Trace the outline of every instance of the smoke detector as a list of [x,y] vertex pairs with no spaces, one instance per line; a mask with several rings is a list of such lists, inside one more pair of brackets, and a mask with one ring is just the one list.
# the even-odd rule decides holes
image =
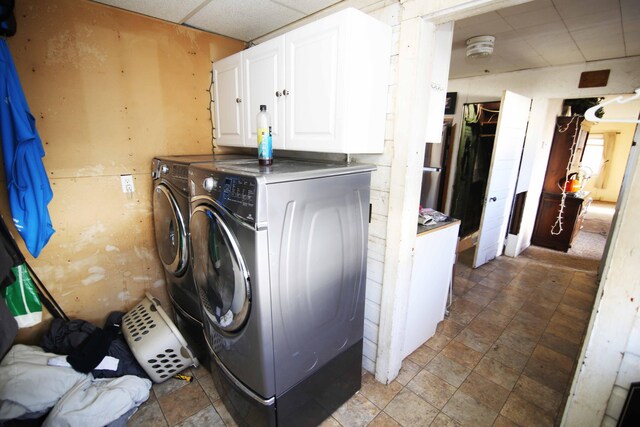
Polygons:
[[482,35],[484,36],[477,36],[467,39],[466,42],[467,47],[466,52],[466,56],[470,58],[479,58],[488,56],[492,54],[494,48],[495,36]]

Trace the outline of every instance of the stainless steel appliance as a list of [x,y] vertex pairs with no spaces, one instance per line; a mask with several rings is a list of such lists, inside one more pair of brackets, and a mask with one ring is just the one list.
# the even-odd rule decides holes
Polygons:
[[207,165],[197,164],[190,166],[192,268],[202,307],[205,338],[210,350],[212,374],[225,404],[240,425],[317,425],[360,389],[366,270],[366,257],[371,166],[322,163],[277,159],[271,167],[261,167],[253,160],[223,162]]
[[446,123],[443,126],[442,143],[425,143],[425,153],[423,165],[423,171],[420,203],[423,208],[431,208],[443,212],[445,203],[446,167],[446,158],[449,148],[449,140],[451,132],[451,126]]
[[200,162],[213,162],[220,159],[239,158],[240,156],[189,155],[185,156],[160,156],[152,159],[153,201],[153,211],[155,238],[159,257],[164,267],[167,291],[173,306],[174,321],[199,358],[206,354],[202,336],[202,322],[199,299],[197,295],[189,262],[190,254],[188,238],[189,234],[189,214],[188,165]]

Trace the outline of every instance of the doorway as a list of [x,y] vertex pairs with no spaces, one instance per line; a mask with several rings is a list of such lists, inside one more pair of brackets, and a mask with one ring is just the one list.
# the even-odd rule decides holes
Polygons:
[[461,220],[460,237],[464,238],[478,232],[483,208],[499,114],[500,101],[483,103],[472,103],[464,104],[463,109],[462,125],[457,160],[457,166],[453,184],[453,194],[451,212],[451,216]]

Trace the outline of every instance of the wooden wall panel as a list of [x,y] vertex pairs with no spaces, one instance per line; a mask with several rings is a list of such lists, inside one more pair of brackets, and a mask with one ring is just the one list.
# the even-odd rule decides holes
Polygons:
[[[164,275],[156,253],[152,218],[150,164],[154,155],[201,154],[212,152],[208,93],[211,62],[243,49],[242,42],[154,19],[83,0],[22,0],[16,4],[17,34],[8,41],[26,95],[46,151],[44,163],[50,177],[54,195],[50,212],[56,232],[37,260],[30,259],[34,269],[69,316],[101,324],[109,311],[130,309],[149,291],[166,303]],[[11,222],[3,173],[0,184],[0,210],[7,224]],[[136,192],[130,196],[121,192],[120,173],[134,176]],[[32,341],[46,324],[21,333],[22,341]]]

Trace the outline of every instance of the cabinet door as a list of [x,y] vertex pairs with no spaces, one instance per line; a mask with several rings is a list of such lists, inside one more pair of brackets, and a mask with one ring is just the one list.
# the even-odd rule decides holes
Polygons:
[[245,141],[243,125],[242,104],[242,84],[241,53],[238,53],[218,61],[213,64],[213,75],[214,83],[212,88],[213,92],[214,105],[212,111],[215,117],[214,124],[215,128],[216,144],[223,146],[245,146]]
[[287,124],[286,145],[288,149],[312,151],[330,151],[330,147],[337,146],[337,109],[341,104],[339,99],[340,91],[338,78],[342,61],[339,45],[343,36],[339,19],[324,19],[285,34],[286,52],[286,68],[285,95]]
[[243,104],[246,142],[247,147],[257,144],[256,125],[256,119],[260,105],[266,105],[271,120],[273,148],[285,149],[284,126],[284,104],[285,100],[282,94],[284,87],[284,35],[253,47],[243,52],[244,96]]

